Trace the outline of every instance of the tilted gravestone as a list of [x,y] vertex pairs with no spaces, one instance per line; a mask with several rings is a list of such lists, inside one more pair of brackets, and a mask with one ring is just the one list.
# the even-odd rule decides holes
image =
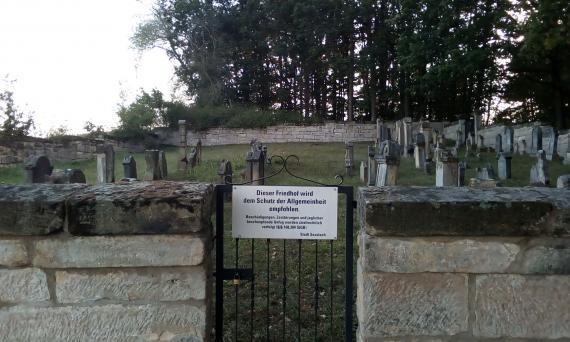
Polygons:
[[438,152],[439,155],[437,159],[436,166],[436,187],[453,186],[458,186],[458,159],[452,155],[450,151],[442,149],[441,148]]
[[122,164],[123,164],[123,171],[124,177],[122,178],[129,179],[136,179],[137,177],[137,169],[136,162],[133,156],[129,155],[124,157]]
[[512,154],[507,152],[503,152],[499,154],[498,163],[498,175],[499,179],[503,180],[507,179],[511,179],[511,168]]
[[52,175],[53,167],[49,160],[46,156],[40,155],[42,156],[32,156],[27,159],[24,163],[25,175],[26,173],[25,182],[28,183],[44,183],[48,181],[48,176]]
[[368,161],[367,174],[368,172],[367,178],[368,182],[367,183],[368,186],[372,186],[375,185],[376,171],[376,162],[374,158],[376,154],[376,150],[374,146],[370,145],[368,147]]
[[376,158],[377,165],[376,186],[392,186],[397,185],[398,174],[400,161],[400,145],[393,141],[388,140],[381,143],[378,156]]
[[350,177],[353,175],[354,163],[354,146],[352,142],[346,142],[345,145],[345,163],[346,175]]
[[557,188],[564,189],[570,189],[570,175],[562,175],[558,177],[557,182]]
[[97,146],[97,180],[99,184],[108,183],[113,183],[115,180],[115,176],[114,172],[115,168],[115,154],[113,146],[108,144]]
[[547,186],[550,184],[549,173],[548,161],[546,159],[546,154],[543,150],[539,150],[536,155],[537,157],[537,161],[535,165],[533,165],[530,171],[530,185],[537,186]]

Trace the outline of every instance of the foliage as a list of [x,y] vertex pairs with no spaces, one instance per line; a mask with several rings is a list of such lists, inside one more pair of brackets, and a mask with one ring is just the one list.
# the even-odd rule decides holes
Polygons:
[[143,139],[150,130],[157,125],[158,119],[165,112],[165,107],[161,92],[157,90],[153,90],[150,94],[142,90],[134,102],[127,106],[120,106],[118,111],[119,121],[119,126],[117,130],[113,132],[116,137],[127,139]]
[[47,136],[48,139],[52,139],[62,137],[69,135],[69,129],[65,125],[61,125],[58,127],[52,128],[48,131]]
[[[5,137],[18,137],[27,136],[30,130],[33,126],[33,120],[29,114],[26,114],[19,109],[14,102],[13,95],[13,91],[6,89],[0,93],[0,136]],[[14,81],[8,81],[9,85]]]
[[105,133],[104,129],[102,125],[96,125],[90,121],[86,121],[84,125],[84,129],[86,130],[88,136],[93,137]]

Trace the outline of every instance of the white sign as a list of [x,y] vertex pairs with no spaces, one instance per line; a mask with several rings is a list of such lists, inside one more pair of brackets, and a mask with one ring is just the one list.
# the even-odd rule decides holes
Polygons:
[[332,240],[337,238],[337,224],[338,192],[336,187],[304,187],[282,186],[234,186],[232,197],[232,234],[234,238],[296,239],[309,239]]

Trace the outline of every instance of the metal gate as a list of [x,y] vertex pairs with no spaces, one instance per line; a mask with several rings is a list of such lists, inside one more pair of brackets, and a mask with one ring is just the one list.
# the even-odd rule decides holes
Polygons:
[[224,212],[231,210],[225,199],[232,193],[233,185],[216,185],[216,232],[215,341],[327,341],[352,341],[354,332],[353,319],[354,298],[353,293],[353,215],[354,203],[352,186],[336,186],[339,194],[345,194],[344,238],[339,224],[339,240],[286,240],[234,239],[224,234],[231,231],[231,225],[224,225]]

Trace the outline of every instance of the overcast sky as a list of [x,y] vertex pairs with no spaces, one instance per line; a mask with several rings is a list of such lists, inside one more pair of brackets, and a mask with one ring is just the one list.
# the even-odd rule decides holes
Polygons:
[[[36,125],[35,135],[45,135],[50,129],[64,125],[74,133],[83,133],[84,122],[89,121],[109,128],[117,125],[116,112],[122,91],[132,100],[141,87],[148,91],[156,87],[168,96],[172,91],[173,67],[162,50],[147,51],[142,54],[131,48],[129,40],[138,22],[150,16],[152,0],[0,0],[0,81],[7,75],[16,81],[13,91],[16,103],[21,109],[32,112]],[[1,82],[0,89],[5,85]]]

